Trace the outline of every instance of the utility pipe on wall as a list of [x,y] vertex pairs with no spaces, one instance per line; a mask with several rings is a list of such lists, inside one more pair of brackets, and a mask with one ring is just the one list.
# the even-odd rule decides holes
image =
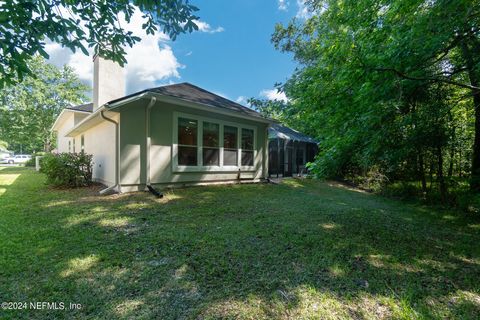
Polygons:
[[120,178],[120,165],[119,167],[120,160],[119,162],[120,154],[120,140],[119,123],[113,119],[109,118],[104,115],[104,111],[103,109],[100,113],[101,117],[105,120],[114,124],[115,126],[115,141],[116,139],[115,148],[115,185],[107,188],[100,191],[100,194],[104,194],[108,192],[117,188],[118,193],[121,193]]
[[156,102],[156,97],[152,97],[149,103],[146,108],[145,124],[146,132],[146,140],[145,144],[146,152],[146,189],[149,190],[147,186],[151,186],[150,165],[150,156],[151,142],[150,113],[151,109],[154,105]]

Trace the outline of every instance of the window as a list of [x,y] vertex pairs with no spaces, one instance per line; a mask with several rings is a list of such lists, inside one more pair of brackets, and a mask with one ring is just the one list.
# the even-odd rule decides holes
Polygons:
[[244,166],[253,166],[254,160],[254,132],[252,129],[248,129],[242,128],[241,145],[242,152],[241,153],[241,165]]
[[68,144],[68,152],[71,152],[71,142],[69,139]]
[[178,165],[193,166],[197,166],[198,163],[197,158],[197,132],[198,124],[197,120],[193,120],[184,118],[178,118]]
[[238,157],[238,129],[232,126],[224,126],[224,158],[223,165],[228,166],[238,166],[237,156]]
[[220,165],[220,160],[219,137],[219,124],[212,123],[208,122],[203,122],[203,165],[207,166],[211,165],[218,166]]
[[172,166],[174,171],[187,172],[210,171],[224,171],[229,172],[241,170],[253,170],[255,153],[255,144],[256,132],[254,127],[224,121],[210,118],[180,113],[174,113],[174,121],[175,125],[173,129],[174,136],[172,157]]
[[84,152],[84,145],[85,143],[84,139],[84,135],[81,135],[81,152]]
[[77,152],[75,150],[75,138],[73,138],[73,153]]

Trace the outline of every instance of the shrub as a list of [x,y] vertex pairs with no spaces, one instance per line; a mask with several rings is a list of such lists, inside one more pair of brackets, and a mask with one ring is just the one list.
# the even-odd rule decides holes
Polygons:
[[35,156],[31,156],[33,157],[31,158],[27,161],[26,161],[24,165],[27,167],[35,167]]
[[77,187],[90,185],[92,182],[92,155],[81,152],[82,153],[71,153],[49,154],[45,155],[41,160],[41,167],[40,171],[46,174],[47,178],[47,183],[55,186],[70,187]]
[[36,158],[38,156],[43,156],[47,153],[43,152],[37,152],[32,155],[32,158],[28,160],[25,164],[25,166],[30,167],[35,167],[36,163],[35,157]]
[[480,214],[480,194],[479,194],[470,190],[462,192],[458,192],[456,196],[456,201],[458,205],[459,208],[468,213],[476,214]]

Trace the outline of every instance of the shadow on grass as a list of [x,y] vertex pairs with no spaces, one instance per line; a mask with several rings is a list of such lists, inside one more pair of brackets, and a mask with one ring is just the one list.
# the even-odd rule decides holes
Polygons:
[[0,244],[3,253],[0,263],[1,289],[3,301],[63,301],[83,304],[80,310],[7,311],[6,315],[25,319],[46,317],[141,318],[323,318],[478,318],[480,314],[480,258],[478,229],[470,227],[479,223],[468,218],[442,219],[448,212],[437,212],[311,180],[291,180],[279,185],[235,185],[192,188],[168,191],[164,200],[157,200],[145,192],[99,198],[95,189],[51,190],[44,186],[42,176],[30,171],[11,168],[0,170],[0,175],[20,174],[0,197],[0,206],[7,208],[1,216]]

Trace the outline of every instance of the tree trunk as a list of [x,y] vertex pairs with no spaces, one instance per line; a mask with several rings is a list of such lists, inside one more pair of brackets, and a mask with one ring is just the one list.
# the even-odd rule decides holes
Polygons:
[[442,148],[438,146],[437,151],[438,168],[437,175],[437,180],[439,184],[439,189],[441,197],[442,203],[445,203],[447,198],[447,190],[444,177],[443,170],[443,161]]
[[429,180],[430,184],[429,187],[429,191],[431,191],[433,187],[433,182],[434,164],[434,154],[432,149],[432,156],[430,160],[429,173]]
[[425,174],[425,170],[423,154],[421,153],[419,153],[419,165],[418,163],[419,169],[419,173],[421,181],[422,187],[422,191],[423,195],[425,195],[427,191],[427,183]]
[[454,161],[455,153],[455,149],[454,144],[453,142],[450,151],[450,159],[448,173],[448,178],[451,178],[453,175]]
[[457,164],[458,174],[461,179],[463,177],[462,160],[462,148],[460,147],[458,152],[459,154],[458,160],[459,158],[459,160]]
[[[474,108],[475,120],[475,131],[472,162],[470,188],[476,191],[480,191],[480,90],[476,89],[472,90]],[[472,86],[478,87],[480,81],[477,73],[475,69],[475,65],[472,56],[472,51],[469,47],[465,39],[462,43],[462,52],[465,59],[468,72],[469,79]],[[473,38],[471,41],[475,41]]]

